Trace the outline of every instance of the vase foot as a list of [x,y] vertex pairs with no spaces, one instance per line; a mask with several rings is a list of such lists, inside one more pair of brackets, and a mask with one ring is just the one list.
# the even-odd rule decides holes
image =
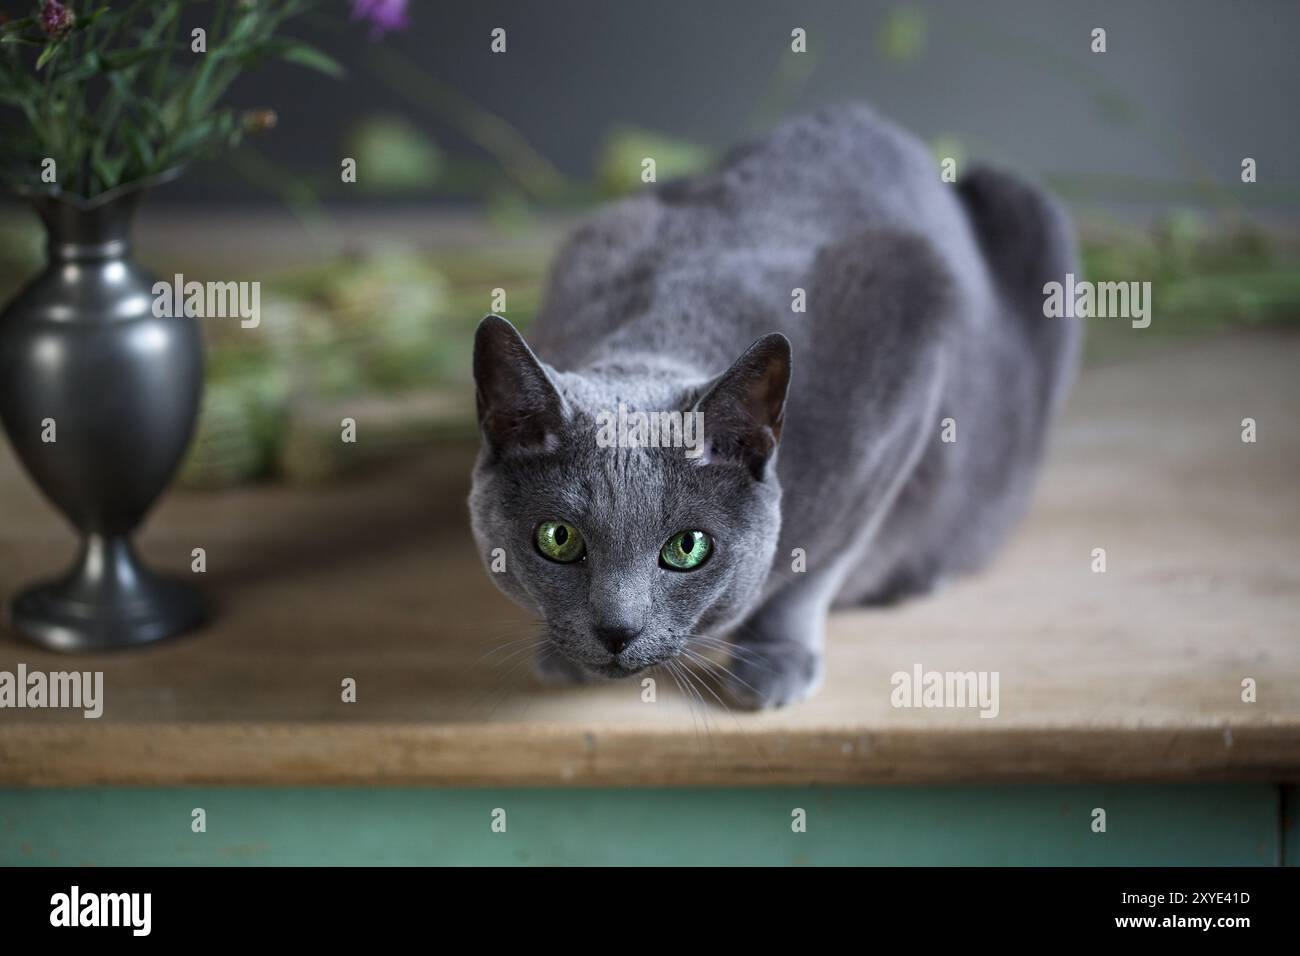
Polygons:
[[185,582],[155,574],[139,562],[125,538],[106,539],[89,538],[74,569],[59,579],[38,584],[17,595],[10,609],[11,625],[22,638],[47,649],[69,653],[107,651],[146,644],[173,637],[197,627],[206,619],[206,609],[198,592]]

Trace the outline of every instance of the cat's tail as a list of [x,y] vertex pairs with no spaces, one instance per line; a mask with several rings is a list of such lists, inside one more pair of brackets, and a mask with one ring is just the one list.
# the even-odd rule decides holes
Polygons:
[[1027,341],[1047,372],[1043,382],[1043,399],[1050,409],[1056,407],[1071,385],[1077,367],[1081,334],[1080,321],[1044,315],[1045,283],[1064,282],[1067,273],[1081,276],[1073,223],[1061,205],[1045,191],[1001,170],[977,166],[959,177],[958,190],[984,258],[994,279],[1001,298],[1021,325]]

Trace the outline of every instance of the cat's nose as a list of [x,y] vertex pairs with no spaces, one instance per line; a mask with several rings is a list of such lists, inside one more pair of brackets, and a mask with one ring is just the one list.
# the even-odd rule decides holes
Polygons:
[[598,625],[593,629],[597,640],[612,654],[618,654],[634,640],[640,633],[640,629],[624,625]]

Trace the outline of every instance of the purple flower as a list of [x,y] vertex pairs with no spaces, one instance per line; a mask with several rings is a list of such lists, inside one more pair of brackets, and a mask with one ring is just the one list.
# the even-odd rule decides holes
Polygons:
[[53,39],[58,39],[62,37],[73,27],[76,18],[73,11],[57,0],[44,0],[39,13],[39,21],[46,35]]
[[408,0],[353,0],[352,20],[366,20],[372,25],[371,34],[372,38],[378,38],[387,32],[405,29],[408,25]]

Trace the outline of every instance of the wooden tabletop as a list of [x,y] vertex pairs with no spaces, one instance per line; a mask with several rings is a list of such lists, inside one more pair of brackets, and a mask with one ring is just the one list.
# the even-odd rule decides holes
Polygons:
[[[1300,779],[1300,400],[1300,336],[1256,332],[1147,352],[1142,358],[1087,370],[1057,434],[1034,510],[992,570],[897,610],[842,613],[831,620],[827,686],[815,701],[757,716],[686,698],[668,676],[659,677],[653,704],[636,681],[561,689],[536,685],[525,662],[534,624],[492,588],[473,549],[464,509],[471,449],[458,445],[327,488],[265,487],[168,496],[142,534],[142,550],[155,565],[188,574],[191,548],[206,548],[208,571],[197,579],[218,609],[212,624],[195,636],[141,651],[89,658],[46,654],[0,631],[0,670],[103,670],[105,705],[100,720],[57,710],[0,710],[0,785],[640,785]],[[6,445],[0,455],[0,593],[5,597],[71,559],[73,538],[14,463]],[[927,670],[998,672],[999,714],[987,720],[975,709],[894,708],[890,676],[918,665]],[[1257,420],[1258,442],[1241,442],[1241,419]],[[357,702],[343,703],[340,687],[349,676],[357,682]],[[1106,548],[1107,572],[1092,571],[1094,548]],[[1242,681],[1256,683],[1256,702],[1242,702]]]

